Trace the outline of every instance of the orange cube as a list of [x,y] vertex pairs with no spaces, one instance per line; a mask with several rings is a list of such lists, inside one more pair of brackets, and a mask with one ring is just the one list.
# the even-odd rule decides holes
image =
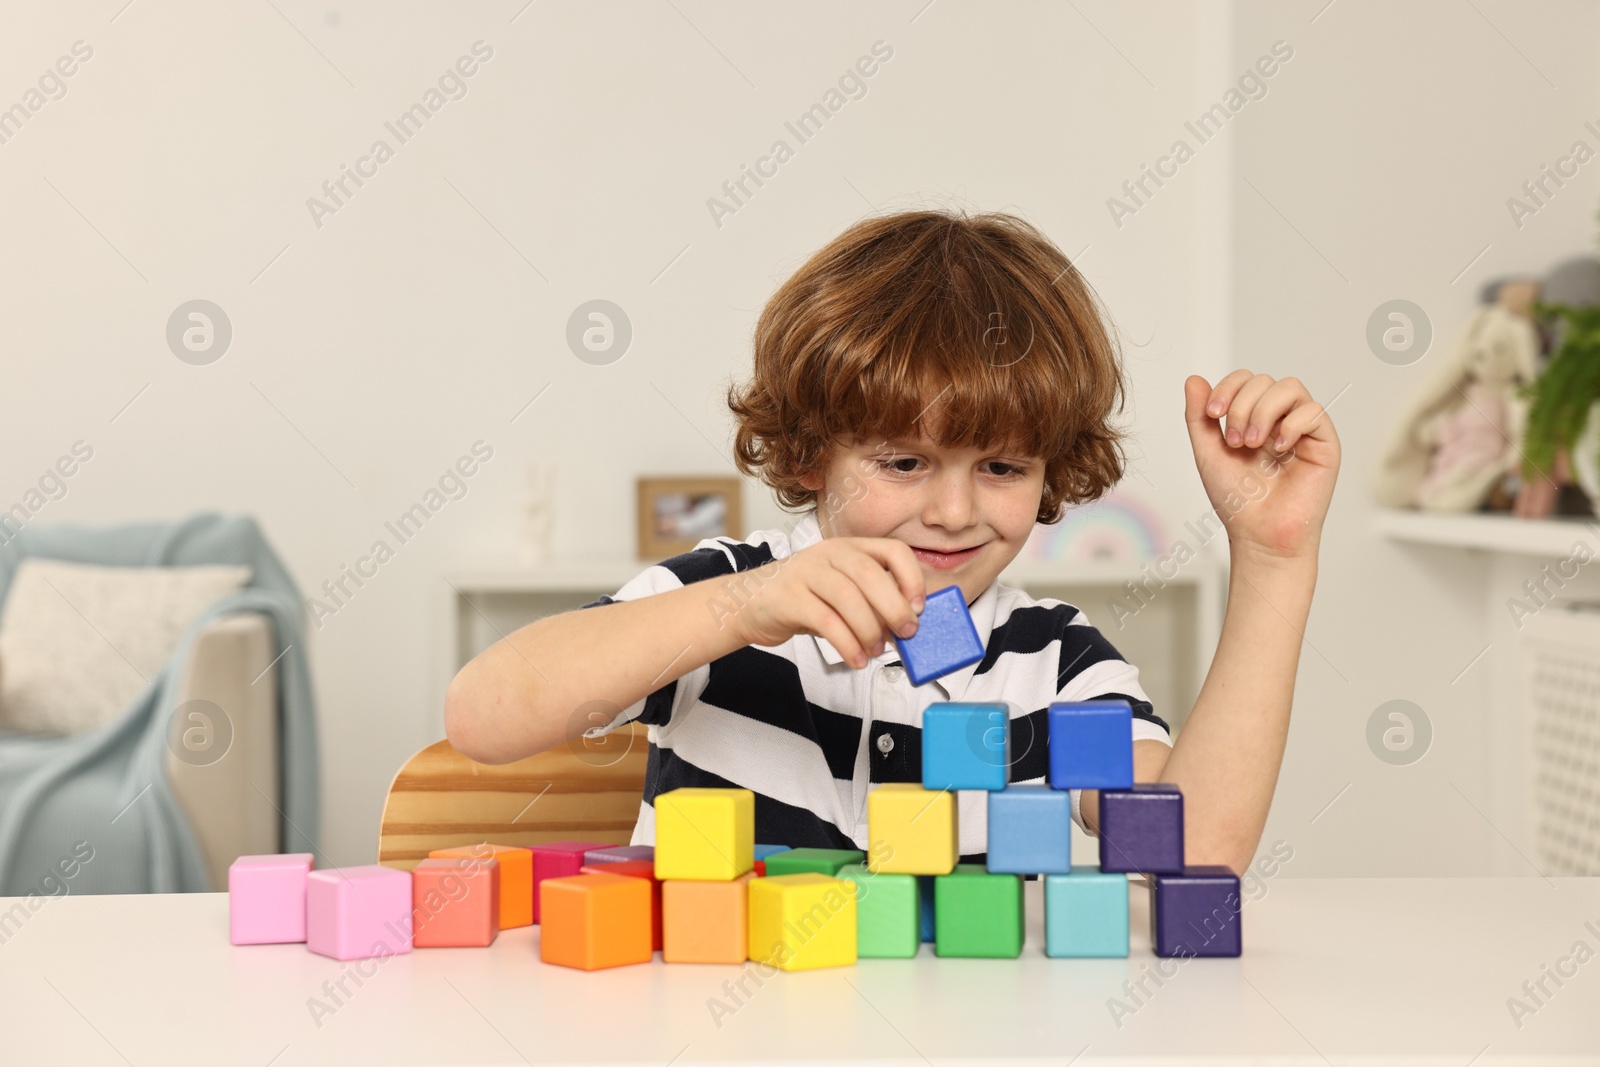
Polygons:
[[500,899],[500,869],[496,859],[468,864],[459,858],[424,859],[412,872],[412,944],[416,947],[484,947],[493,943],[499,931]]
[[433,850],[429,852],[429,859],[468,859],[481,863],[492,858],[498,862],[500,874],[500,901],[499,930],[531,925],[533,921],[532,872],[532,853],[528,848],[481,843],[476,845]]
[[606,873],[648,879],[652,890],[652,950],[662,949],[662,909],[661,886],[655,877],[653,860],[630,860],[583,865],[578,873]]
[[589,970],[651,961],[651,885],[642,878],[606,873],[589,873],[545,878],[540,881],[540,957],[542,962]]
[[663,919],[663,959],[670,963],[744,963],[748,958],[748,884],[759,875],[750,870],[732,881],[667,880],[662,885]]

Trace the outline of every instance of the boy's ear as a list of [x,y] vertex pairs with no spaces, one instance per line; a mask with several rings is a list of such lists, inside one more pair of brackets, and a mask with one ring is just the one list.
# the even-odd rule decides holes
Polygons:
[[823,485],[823,479],[818,475],[814,473],[805,473],[800,476],[799,482],[803,488],[812,491],[820,491]]

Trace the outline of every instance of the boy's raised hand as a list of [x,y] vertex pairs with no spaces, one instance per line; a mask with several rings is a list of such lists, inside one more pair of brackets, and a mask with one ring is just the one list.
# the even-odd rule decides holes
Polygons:
[[1267,556],[1281,558],[1315,557],[1340,462],[1340,443],[1331,419],[1297,378],[1278,379],[1241,369],[1224,376],[1214,387],[1197,374],[1185,381],[1186,420],[1196,464],[1209,500],[1228,529],[1231,545],[1256,549]]
[[742,592],[751,590],[732,620],[743,643],[774,647],[801,633],[825,637],[852,667],[863,667],[868,657],[879,655],[893,636],[908,637],[914,633],[926,596],[922,569],[909,545],[892,538],[833,537],[751,571],[731,576]]

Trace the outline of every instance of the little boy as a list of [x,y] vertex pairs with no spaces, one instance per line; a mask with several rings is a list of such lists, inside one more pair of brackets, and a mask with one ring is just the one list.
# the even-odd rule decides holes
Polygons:
[[[1201,480],[1230,535],[1228,610],[1211,670],[1178,739],[1151,706],[1132,667],[1073,605],[1033,597],[996,581],[1036,527],[1109,490],[1125,471],[1120,432],[1113,424],[1126,388],[1115,349],[1088,284],[1049,239],[1018,217],[923,211],[864,220],[817,253],[767,302],[756,327],[753,378],[727,396],[737,423],[734,462],[801,514],[788,528],[711,539],[645,570],[613,595],[521,628],[460,670],[447,695],[446,730],[455,748],[481,762],[506,762],[638,720],[648,724],[649,766],[633,844],[654,843],[653,798],[679,786],[740,786],[756,793],[756,840],[787,845],[866,849],[866,796],[878,783],[920,781],[920,716],[935,701],[1005,702],[1010,710],[1012,782],[1044,782],[1048,764],[1047,709],[1051,702],[1121,697],[1132,706],[1135,780],[1176,782],[1186,795],[1187,862],[1246,869],[1261,835],[1284,748],[1301,639],[1315,583],[1319,538],[1340,460],[1333,424],[1298,381],[1234,371],[1213,387],[1196,375],[1185,381],[1186,420]],[[958,584],[986,648],[982,662],[912,687],[890,638],[913,635],[927,594]],[[962,860],[981,863],[987,846],[981,796],[959,797]],[[1097,830],[1097,792],[1072,791],[1073,818],[1090,834]]]

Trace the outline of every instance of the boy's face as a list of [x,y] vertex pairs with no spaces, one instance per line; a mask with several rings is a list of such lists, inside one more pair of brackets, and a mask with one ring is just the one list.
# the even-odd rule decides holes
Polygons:
[[[819,524],[824,537],[895,538],[912,547],[921,565],[928,593],[958,583],[970,605],[1018,554],[1034,528],[1044,488],[1044,462],[1037,457],[971,449],[948,449],[926,440],[872,441],[846,440],[835,453],[825,472],[802,478],[804,487],[821,491],[821,500],[838,502],[837,508],[818,507]],[[938,550],[965,550],[949,555]]]

